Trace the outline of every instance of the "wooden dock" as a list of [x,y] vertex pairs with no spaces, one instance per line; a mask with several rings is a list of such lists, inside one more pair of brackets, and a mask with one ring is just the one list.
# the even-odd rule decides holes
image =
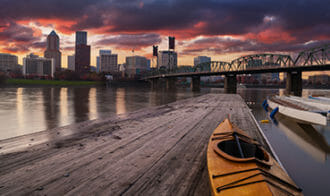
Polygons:
[[[209,94],[198,97],[181,100],[170,104],[145,109],[124,115],[84,122],[38,133],[6,140],[0,142],[0,195],[138,195],[209,195],[208,177],[206,163],[206,151],[209,138],[213,131],[223,119],[230,115],[230,120],[241,128],[245,130],[267,148],[267,144],[260,133],[248,107],[239,95],[217,94]],[[38,144],[26,148],[31,143]]]

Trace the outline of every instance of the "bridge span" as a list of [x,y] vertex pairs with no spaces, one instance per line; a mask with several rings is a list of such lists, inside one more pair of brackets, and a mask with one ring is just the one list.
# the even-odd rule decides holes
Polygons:
[[159,79],[165,79],[168,88],[174,88],[176,79],[178,77],[192,77],[192,90],[199,90],[200,82],[200,77],[207,76],[224,75],[225,77],[224,85],[226,93],[236,93],[237,85],[236,75],[249,74],[274,73],[286,73],[286,89],[287,93],[300,96],[302,91],[302,72],[315,71],[323,71],[330,70],[330,43],[322,46],[305,50],[299,53],[294,60],[290,55],[265,53],[263,54],[256,54],[243,56],[232,61],[233,62],[214,61],[203,63],[189,69],[178,67],[172,70],[159,69],[143,79],[151,81],[153,86],[157,86]]

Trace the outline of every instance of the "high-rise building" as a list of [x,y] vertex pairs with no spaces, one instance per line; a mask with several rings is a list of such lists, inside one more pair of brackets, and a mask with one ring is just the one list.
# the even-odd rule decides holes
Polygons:
[[130,56],[126,57],[125,71],[128,76],[128,77],[133,78],[137,76],[138,77],[142,75],[144,73],[149,69],[148,66],[148,59],[142,56]]
[[90,53],[91,49],[89,45],[87,45],[87,32],[79,31],[77,31],[76,34],[75,56],[75,71],[78,72],[89,72],[90,70]]
[[173,51],[159,51],[158,56],[158,69],[163,68],[167,69],[168,70],[172,70],[176,68],[177,68],[177,53]]
[[0,71],[10,71],[15,70],[20,68],[21,66],[18,65],[18,57],[14,55],[4,53],[0,53]]
[[30,76],[28,75],[39,76],[49,76],[53,77],[54,75],[55,70],[54,59],[43,58],[33,54],[32,52],[29,56],[28,54],[24,59],[23,57],[23,75]]
[[87,32],[83,31],[77,31],[76,34],[76,45],[82,44],[87,45]]
[[59,37],[54,30],[47,36],[47,48],[45,52],[44,53],[44,57],[46,58],[50,58],[54,59],[55,68],[56,70],[60,70],[61,68],[61,57],[60,46]]
[[197,56],[199,57],[195,57],[194,60],[194,66],[196,66],[202,63],[211,62],[211,58],[206,56]]
[[117,72],[119,71],[118,66],[118,61],[117,63],[118,55],[116,54],[101,54],[100,57],[100,72]]
[[[104,55],[111,55],[111,50],[100,50],[99,52],[99,56],[96,57],[96,68],[97,72],[103,72],[101,71],[108,72],[112,72],[109,70],[113,68],[109,68],[112,67],[116,66],[113,64],[117,64],[117,59],[118,57],[113,56],[111,57],[106,58],[105,56],[103,59],[103,66],[101,69],[101,56]],[[118,68],[118,64],[117,66],[117,70]],[[109,64],[110,62],[111,64],[111,65]],[[114,71],[113,69],[112,71]]]
[[70,55],[72,56],[69,55],[67,60],[68,62],[68,69],[74,71],[75,71],[75,55]]

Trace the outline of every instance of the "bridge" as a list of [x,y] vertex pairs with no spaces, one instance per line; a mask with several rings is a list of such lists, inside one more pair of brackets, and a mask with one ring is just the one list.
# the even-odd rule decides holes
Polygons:
[[226,93],[236,93],[237,85],[236,76],[242,74],[278,73],[282,72],[287,74],[286,81],[286,90],[288,93],[300,96],[302,91],[302,72],[313,71],[321,71],[330,70],[330,44],[329,44],[305,50],[299,53],[295,59],[289,55],[268,53],[248,55],[240,57],[230,62],[214,61],[203,63],[191,68],[183,67],[178,67],[172,70],[167,70],[161,69],[151,73],[143,79],[151,81],[153,86],[157,86],[160,78],[165,79],[168,88],[175,88],[175,79],[178,77],[192,77],[192,89],[197,91],[200,87],[200,77],[205,76],[225,75],[224,85]]

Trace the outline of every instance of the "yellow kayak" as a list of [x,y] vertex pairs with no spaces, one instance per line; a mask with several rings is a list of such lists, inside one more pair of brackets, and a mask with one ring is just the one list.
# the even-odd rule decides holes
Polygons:
[[295,184],[285,171],[284,171],[273,157],[260,145],[242,130],[237,127],[230,122],[229,119],[225,119],[214,131],[209,141],[207,153],[207,161],[209,176],[211,191],[212,195],[297,195],[302,195],[301,190]]

